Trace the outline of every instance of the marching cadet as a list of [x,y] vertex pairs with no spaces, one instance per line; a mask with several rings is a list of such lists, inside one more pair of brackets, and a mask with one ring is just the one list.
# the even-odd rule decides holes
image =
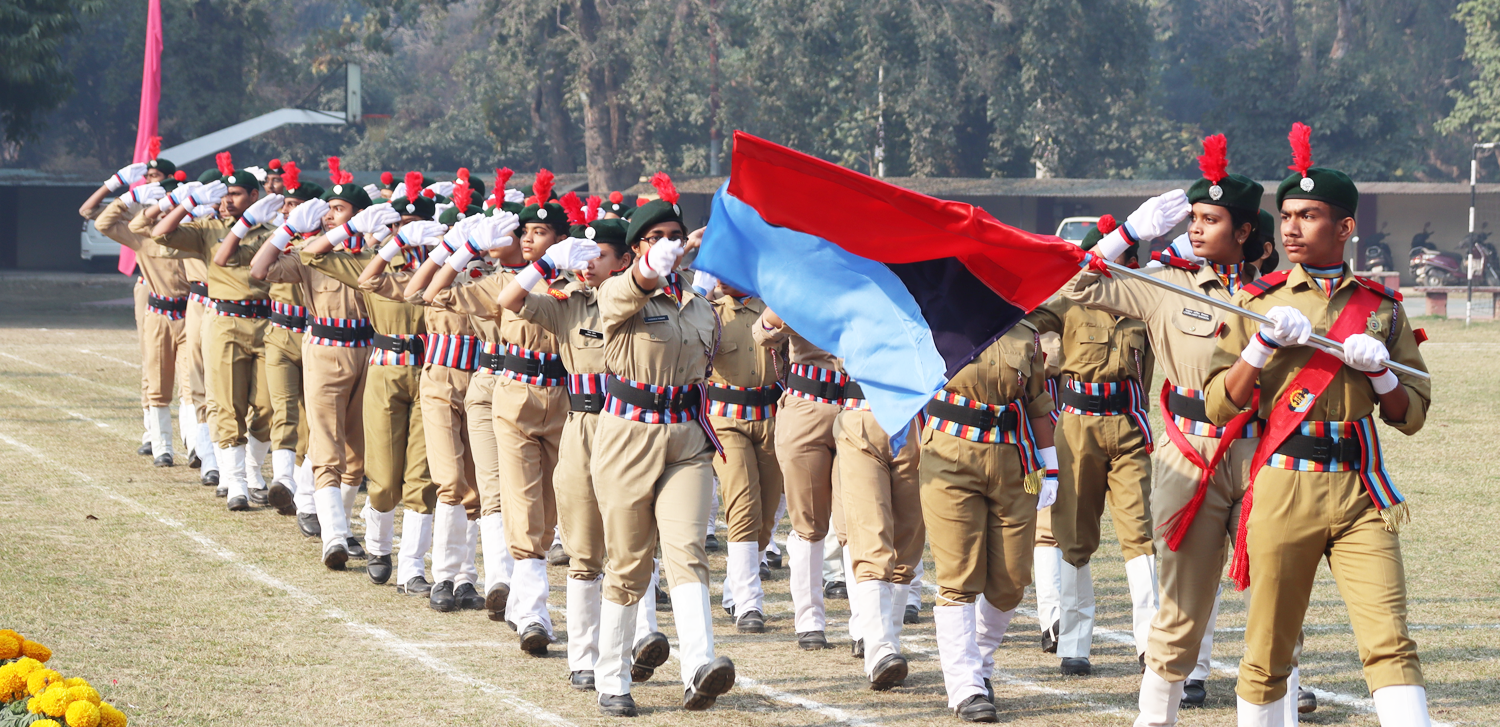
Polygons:
[[[1231,574],[1240,588],[1251,587],[1237,698],[1240,725],[1281,725],[1290,699],[1298,637],[1320,561],[1324,556],[1344,598],[1381,726],[1431,724],[1415,642],[1408,636],[1406,586],[1397,530],[1407,518],[1407,504],[1384,467],[1375,416],[1408,436],[1423,428],[1431,396],[1428,380],[1394,372],[1383,363],[1389,359],[1419,371],[1427,370],[1417,346],[1426,336],[1410,327],[1398,293],[1372,281],[1354,277],[1343,262],[1344,247],[1354,232],[1359,192],[1343,172],[1312,166],[1309,128],[1298,122],[1292,129],[1293,173],[1277,187],[1283,245],[1293,268],[1263,276],[1234,295],[1234,303],[1269,318],[1266,324],[1230,317],[1211,360],[1205,405],[1206,416],[1218,427],[1256,412],[1266,422],[1252,461],[1241,513]],[[1338,354],[1305,345],[1315,331],[1344,345]]]
[[[1089,268],[1063,288],[1062,296],[1089,308],[1142,321],[1152,350],[1167,375],[1161,394],[1164,426],[1171,444],[1153,452],[1152,512],[1158,535],[1160,607],[1152,623],[1146,650],[1146,667],[1140,689],[1138,727],[1172,726],[1204,640],[1209,639],[1234,515],[1243,496],[1250,458],[1259,439],[1261,423],[1251,412],[1222,428],[1208,421],[1202,402],[1208,367],[1227,313],[1141,281],[1122,277],[1106,277]],[[1263,188],[1245,176],[1226,173],[1225,138],[1217,135],[1206,138],[1200,163],[1204,176],[1185,193],[1174,191],[1147,202],[1145,208],[1170,208],[1169,218],[1190,203],[1189,241],[1201,264],[1182,258],[1171,246],[1157,256],[1163,266],[1150,271],[1159,278],[1227,302],[1256,275],[1246,261],[1263,255],[1258,212]],[[1123,229],[1113,228],[1089,253],[1105,260],[1117,257],[1130,243]]]
[[[222,177],[192,190],[176,189],[171,197],[178,205],[156,223],[152,231],[157,244],[191,253],[207,265],[208,293],[216,315],[210,322],[204,360],[212,365],[212,373],[205,373],[214,403],[213,436],[221,483],[226,491],[228,510],[241,511],[249,509],[247,442],[268,443],[271,410],[264,369],[264,337],[270,313],[267,285],[249,276],[249,264],[258,248],[272,233],[266,219],[245,218],[249,208],[259,200],[260,184],[248,171],[234,169],[228,152],[221,152],[216,159]],[[224,218],[210,217],[199,209],[216,204]],[[233,230],[239,243],[232,248],[222,244],[225,235]],[[183,223],[192,211],[202,218]]]
[[[308,444],[307,421],[304,410],[302,354],[307,315],[300,286],[290,283],[272,283],[269,287],[271,302],[270,324],[265,337],[267,382],[273,411],[271,429],[272,483],[266,493],[267,502],[251,504],[271,504],[283,515],[298,515],[299,528],[306,537],[320,537],[321,532],[310,492],[302,497],[303,512],[299,513],[293,494],[297,491],[294,474],[300,460],[305,460]],[[325,191],[321,186],[300,180],[300,169],[292,162],[288,162],[284,170],[279,160],[272,160],[272,174],[268,173],[268,180],[275,179],[282,188],[284,197],[281,213],[284,217],[303,202],[321,198]]]
[[933,613],[949,708],[964,722],[993,722],[997,720],[992,686],[993,658],[1030,580],[1037,511],[1051,505],[1058,492],[1058,462],[1053,440],[1052,401],[1044,386],[1045,371],[1037,329],[1024,320],[1005,333],[956,374],[926,407],[920,458],[921,505],[931,542],[938,593]]
[[265,190],[268,194],[278,194],[284,197],[288,196],[289,186],[284,178],[285,168],[280,159],[271,159],[266,166],[263,183]]
[[[434,302],[500,325],[495,348],[487,352],[497,376],[493,390],[492,418],[498,458],[497,488],[481,488],[481,516],[502,515],[505,538],[514,561],[506,610],[507,621],[518,630],[520,649],[534,655],[544,655],[554,636],[547,604],[548,582],[546,559],[558,518],[558,505],[552,483],[561,435],[569,410],[567,371],[559,354],[557,337],[541,326],[500,307],[496,297],[515,276],[539,260],[553,244],[568,237],[570,225],[564,206],[552,200],[553,175],[545,168],[538,173],[533,188],[535,199],[519,213],[520,232],[519,249],[524,267],[512,268],[509,251],[502,252],[502,270],[469,286],[454,288],[447,285],[468,261],[469,250],[459,250],[449,257],[449,267],[435,275],[429,286]],[[561,294],[569,281],[555,275],[541,287]],[[569,197],[577,205],[576,194]]]
[[[1062,552],[1052,534],[1052,507],[1038,509],[1035,528],[1036,536],[1033,552],[1033,565],[1039,627],[1042,631],[1040,643],[1043,653],[1056,653],[1058,635],[1060,631],[1060,603],[1062,580]],[[1061,372],[1061,337],[1055,331],[1039,335],[1039,341],[1044,363],[1043,385],[1054,405],[1050,418],[1055,428],[1060,414],[1056,391]]]
[[[322,198],[325,205],[304,205],[294,209],[286,225],[258,253],[252,264],[252,276],[275,283],[291,283],[301,287],[308,314],[303,366],[309,439],[308,453],[313,462],[314,498],[323,543],[322,562],[331,570],[343,570],[349,558],[364,558],[367,554],[349,530],[349,519],[364,473],[363,402],[368,353],[374,334],[362,296],[309,266],[309,261],[341,245],[363,265],[373,253],[365,248],[389,233],[388,226],[399,221],[399,215],[387,205],[372,207],[368,195],[330,158],[335,182]],[[312,212],[303,209],[324,211],[319,224],[323,233],[310,238],[297,254],[283,254],[290,245],[292,232],[308,233]]]
[[[1062,410],[1057,423],[1060,488],[1051,516],[1052,534],[1062,552],[1058,651],[1063,675],[1089,675],[1095,604],[1089,561],[1099,545],[1100,521],[1107,502],[1126,564],[1136,652],[1143,665],[1150,622],[1157,609],[1156,574],[1150,511],[1150,453],[1153,445],[1144,391],[1148,390],[1153,361],[1142,322],[1087,309],[1065,298],[1057,298],[1034,311],[1028,318],[1041,333],[1054,332],[1062,335],[1062,380],[1057,388]],[[1186,203],[1179,207],[1141,208],[1129,220],[1134,240],[1153,239],[1167,233],[1185,214]],[[1097,243],[1098,232],[1083,241],[1085,250]]]
[[665,174],[659,173],[652,180],[662,197],[635,210],[626,236],[638,258],[628,273],[602,283],[595,295],[603,325],[606,365],[611,375],[606,384],[605,408],[596,427],[591,469],[596,488],[603,519],[607,555],[596,682],[600,711],[613,716],[635,716],[630,667],[637,608],[651,584],[652,556],[659,536],[678,636],[685,710],[705,710],[734,686],[735,668],[728,656],[714,656],[708,561],[702,537],[711,497],[715,441],[702,409],[703,390],[718,338],[714,307],[695,294],[675,268],[684,253],[685,230],[675,188]]
[[[159,248],[148,235],[132,230],[132,222],[145,206],[154,204],[175,188],[176,180],[167,176],[172,170],[167,160],[156,160],[157,166],[139,163],[122,168],[93,193],[79,210],[85,218],[93,218],[100,233],[135,252],[143,284],[134,286],[147,294],[147,305],[139,323],[147,430],[150,436],[150,450],[155,467],[174,466],[171,402],[175,391],[183,403],[190,402],[192,397],[187,362],[187,342],[184,329],[188,292],[186,275],[181,261],[157,255]],[[97,210],[100,202],[110,193],[118,193],[118,197],[101,211]],[[193,436],[191,419],[179,422],[185,436]],[[147,182],[131,190],[126,188],[143,178]]]

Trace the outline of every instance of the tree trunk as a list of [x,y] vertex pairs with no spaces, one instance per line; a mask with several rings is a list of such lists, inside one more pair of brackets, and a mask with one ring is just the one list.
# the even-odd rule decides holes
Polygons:
[[614,122],[618,115],[618,102],[610,86],[613,69],[599,40],[602,23],[594,0],[577,0],[578,29],[584,45],[580,70],[583,81],[584,135],[586,162],[590,192],[601,195],[621,187],[616,165],[618,145]]
[[1281,40],[1287,51],[1294,54],[1298,52],[1299,48],[1294,14],[1295,0],[1280,0],[1280,33]]
[[1337,33],[1329,55],[1330,60],[1337,61],[1343,58],[1348,52],[1352,38],[1352,19],[1353,13],[1352,0],[1338,0],[1337,27]]
[[541,113],[549,149],[549,169],[556,173],[570,173],[577,170],[570,147],[568,132],[571,124],[564,102],[566,75],[559,67],[558,54],[549,49],[544,51],[545,59],[539,78],[541,102]]

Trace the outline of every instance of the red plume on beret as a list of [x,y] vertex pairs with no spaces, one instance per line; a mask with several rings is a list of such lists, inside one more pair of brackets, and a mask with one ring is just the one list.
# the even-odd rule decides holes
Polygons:
[[460,212],[466,212],[472,201],[473,191],[470,187],[468,179],[461,179],[455,182],[451,199]]
[[456,174],[457,180],[462,180],[467,182],[470,178],[471,174],[468,168],[462,167],[458,169]]
[[586,221],[593,221],[599,219],[601,213],[600,209],[603,201],[602,198],[596,195],[591,195],[586,200],[584,216]]
[[341,167],[341,161],[339,157],[331,156],[327,159],[331,182],[336,185],[342,183],[341,175],[340,171]]
[[1099,218],[1097,225],[1099,231],[1104,234],[1108,234],[1116,229],[1117,225],[1115,218],[1112,215],[1106,214]]
[[177,170],[174,174],[175,179],[180,182],[185,181],[187,178],[186,172],[183,170]]
[[1198,162],[1204,178],[1217,185],[1227,175],[1227,138],[1222,134],[1216,134],[1203,138],[1203,155],[1198,157]]
[[679,199],[679,194],[669,175],[664,172],[657,172],[651,179],[651,184],[657,191],[661,199],[675,206]]
[[584,214],[583,208],[583,204],[575,192],[570,191],[563,196],[559,201],[565,212],[569,223],[573,225],[586,225],[588,221]]
[[622,202],[624,198],[622,193],[618,191],[612,191],[608,197],[609,201],[613,204],[618,204]]
[[422,192],[424,178],[421,172],[415,171],[410,171],[405,174],[404,180],[405,188],[405,193],[408,201],[415,201]]
[[282,169],[283,165],[279,158],[274,158],[268,162],[268,168],[272,170]]
[[216,154],[216,162],[217,168],[221,175],[228,176],[234,172],[234,168],[231,153],[227,151],[223,151]]
[[496,179],[494,187],[497,191],[501,191],[499,198],[503,200],[503,189],[515,172],[506,166],[505,168],[496,169]]
[[287,190],[296,190],[300,185],[300,176],[301,170],[294,161],[288,161],[283,166],[283,182]]
[[1287,169],[1297,172],[1306,178],[1308,169],[1313,165],[1310,143],[1311,128],[1300,122],[1295,122],[1292,127],[1288,137],[1292,149],[1293,163]]
[[155,159],[159,156],[162,142],[162,137],[158,136],[152,136],[148,142],[148,159]]
[[390,171],[386,171],[381,173],[381,183],[384,185],[392,185],[394,181],[394,176]]
[[554,184],[554,174],[545,168],[538,171],[533,186],[533,191],[539,205],[545,205],[549,200],[551,196]]
[[638,196],[636,203],[637,207],[643,206],[651,201],[651,200],[646,197],[642,196]]

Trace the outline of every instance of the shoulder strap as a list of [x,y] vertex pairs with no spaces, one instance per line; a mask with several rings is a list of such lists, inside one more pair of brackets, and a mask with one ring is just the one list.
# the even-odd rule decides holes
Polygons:
[[1247,292],[1253,297],[1260,297],[1274,288],[1284,284],[1290,274],[1289,270],[1274,272],[1261,276],[1254,281],[1246,285],[1241,289]]
[[1390,288],[1381,283],[1371,279],[1357,276],[1353,276],[1353,280],[1361,286],[1387,298],[1398,302],[1403,300],[1403,295],[1398,291]]

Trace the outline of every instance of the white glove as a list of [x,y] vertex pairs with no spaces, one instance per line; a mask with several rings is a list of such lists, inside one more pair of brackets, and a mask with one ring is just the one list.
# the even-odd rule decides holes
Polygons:
[[369,184],[362,187],[372,201],[381,198],[381,188],[374,184]]
[[653,244],[647,254],[641,258],[639,269],[643,276],[649,279],[654,279],[671,272],[683,254],[684,250],[682,240],[668,240],[664,239]]
[[406,186],[404,182],[398,182],[393,189],[391,198],[392,200],[399,199],[406,199]]
[[1148,200],[1128,216],[1126,224],[1136,241],[1150,241],[1166,234],[1190,214],[1191,206],[1184,191],[1177,189]]
[[509,203],[514,203],[519,204],[524,202],[526,195],[518,189],[506,189],[503,198],[504,202]]
[[1200,256],[1195,252],[1189,238],[1188,233],[1181,233],[1170,245],[1173,255],[1195,264],[1202,265],[1207,262],[1207,259]]
[[388,263],[392,261],[400,252],[403,247],[399,235],[383,245],[377,252],[378,256]]
[[694,270],[694,280],[692,286],[700,295],[706,298],[710,298],[719,284],[719,280],[711,274],[704,271]]
[[[484,252],[497,246],[506,246],[511,244],[510,237],[496,239],[494,232],[493,218],[478,216],[469,216],[454,227],[460,235],[461,241],[446,258],[446,263],[456,271],[462,273],[470,261]],[[449,242],[445,238],[445,246]]]
[[1270,357],[1275,350],[1287,345],[1305,345],[1311,334],[1311,324],[1304,314],[1294,308],[1283,306],[1277,306],[1268,311],[1266,315],[1270,322],[1262,324],[1258,333],[1250,341],[1242,352],[1241,358],[1256,368],[1264,368]]
[[120,169],[104,182],[104,186],[112,192],[116,192],[123,188],[127,188],[139,180],[146,174],[149,166],[145,163],[134,163]]
[[286,223],[286,216],[278,210],[277,214],[269,221],[269,224],[274,227],[280,227]]
[[454,204],[436,203],[434,206],[433,218],[436,219],[441,217],[446,210],[455,206]]
[[254,226],[271,221],[279,214],[284,198],[281,194],[268,194],[255,202],[241,215],[240,220],[236,222],[231,231],[235,236],[243,238]]
[[424,189],[431,190],[436,194],[445,197],[451,197],[452,191],[454,186],[454,182],[440,181],[432,184]]
[[1043,462],[1043,476],[1041,488],[1039,492],[1037,510],[1045,509],[1055,503],[1058,489],[1058,467],[1056,446],[1039,449],[1038,453]]
[[194,219],[204,219],[217,217],[218,213],[217,207],[213,205],[198,205],[189,210],[188,216]]
[[314,199],[302,203],[293,209],[288,216],[285,226],[292,232],[300,234],[308,234],[321,228],[323,217],[329,212],[329,205],[321,199]]
[[157,202],[166,197],[166,192],[160,183],[149,183],[137,187],[122,195],[121,199],[131,206],[142,206]]
[[350,226],[358,232],[369,235],[376,233],[381,228],[387,227],[400,221],[400,216],[388,202],[368,207],[356,214],[350,221]]
[[[497,238],[508,238],[512,241],[516,240],[514,233],[520,226],[519,216],[514,213],[510,212],[501,212],[487,218],[481,218],[489,220]],[[508,246],[511,242],[500,243],[501,247]]]
[[202,185],[192,190],[184,204],[191,200],[192,206],[216,206],[227,191],[227,186],[218,180]]
[[418,246],[430,247],[436,244],[441,240],[446,227],[440,223],[426,220],[419,220],[404,224],[392,242],[396,243],[404,247]]
[[201,183],[194,181],[179,186],[158,202],[158,209],[163,213],[169,213],[174,207],[182,206],[194,190],[203,185]]
[[1364,373],[1369,377],[1377,395],[1383,395],[1395,389],[1399,384],[1398,378],[1384,363],[1389,357],[1389,352],[1385,345],[1378,340],[1366,334],[1360,333],[1351,336],[1344,341],[1342,354],[1338,357],[1348,366]]
[[579,238],[568,238],[553,244],[545,253],[544,258],[558,270],[581,270],[587,267],[588,262],[600,257],[600,249],[598,244],[590,240]]

